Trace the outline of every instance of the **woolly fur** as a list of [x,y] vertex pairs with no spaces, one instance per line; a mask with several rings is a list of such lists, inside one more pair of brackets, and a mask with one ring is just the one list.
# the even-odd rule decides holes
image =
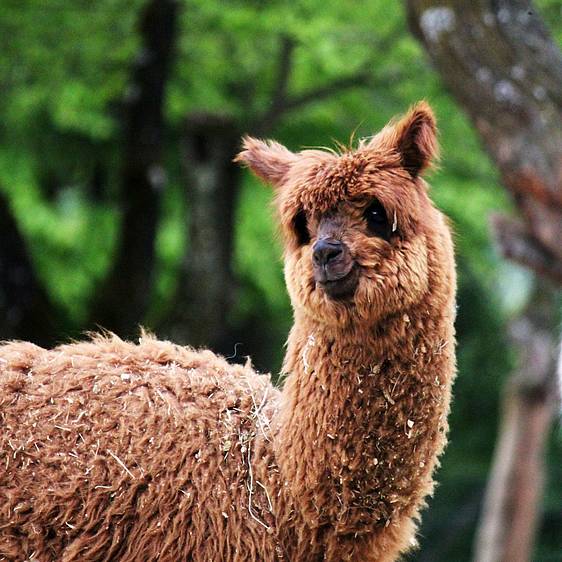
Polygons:
[[[377,135],[340,155],[317,150],[292,153],[277,143],[248,139],[238,159],[276,188],[276,202],[285,243],[285,274],[295,314],[283,370],[287,377],[282,391],[272,387],[269,376],[256,374],[249,366],[232,365],[208,351],[194,351],[144,335],[136,346],[109,335],[47,351],[26,342],[6,343],[0,350],[0,560],[49,562],[136,561],[250,562],[393,561],[415,544],[415,526],[425,499],[433,490],[433,473],[446,439],[451,384],[454,374],[454,260],[450,233],[445,218],[431,205],[421,173],[429,166],[436,150],[434,118],[427,104],[420,103]],[[360,273],[353,297],[333,300],[314,281],[311,255],[321,219],[328,214],[335,217],[333,235],[348,246]],[[390,241],[368,235],[363,216],[373,197],[381,202],[394,226]],[[300,244],[293,228],[296,213],[304,213],[311,241]]]

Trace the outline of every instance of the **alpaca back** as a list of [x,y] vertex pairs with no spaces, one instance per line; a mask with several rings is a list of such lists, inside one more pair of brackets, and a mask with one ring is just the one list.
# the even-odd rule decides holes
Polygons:
[[[271,515],[267,498],[254,479],[260,471],[251,465],[268,462],[267,437],[269,420],[278,398],[268,376],[258,375],[248,366],[231,365],[208,351],[198,352],[146,337],[137,346],[114,337],[98,337],[91,342],[61,346],[50,351],[25,343],[5,344],[0,351],[0,559],[53,561],[134,560],[270,560],[264,540]],[[259,450],[260,462],[252,454]]]

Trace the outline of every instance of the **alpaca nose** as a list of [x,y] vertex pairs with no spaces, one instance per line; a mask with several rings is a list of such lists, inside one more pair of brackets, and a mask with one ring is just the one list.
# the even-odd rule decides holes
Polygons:
[[343,246],[341,242],[333,239],[324,239],[316,242],[313,247],[313,261],[318,266],[324,266],[342,255],[343,251]]

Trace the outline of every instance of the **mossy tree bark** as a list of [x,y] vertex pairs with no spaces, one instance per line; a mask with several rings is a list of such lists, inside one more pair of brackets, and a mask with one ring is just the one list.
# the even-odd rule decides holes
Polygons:
[[[505,216],[492,217],[492,224],[499,247],[505,256],[525,265],[542,277],[562,284],[562,218],[562,55],[550,36],[532,3],[520,0],[406,0],[410,27],[425,48],[447,87],[470,117],[488,152],[498,166],[504,185],[511,195],[520,213],[517,219]],[[530,559],[543,479],[542,459],[557,394],[554,359],[556,346],[555,289],[542,281],[518,323],[519,333],[520,366],[509,382],[504,395],[503,414],[497,448],[475,546],[475,559],[479,562],[522,562]]]

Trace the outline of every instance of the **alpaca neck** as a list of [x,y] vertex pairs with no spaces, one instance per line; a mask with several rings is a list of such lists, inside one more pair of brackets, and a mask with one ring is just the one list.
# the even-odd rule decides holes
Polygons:
[[[298,317],[289,337],[285,368],[289,374],[284,389],[280,411],[279,460],[283,477],[294,489],[293,500],[312,527],[333,526],[341,533],[361,533],[372,529],[373,524],[384,525],[395,515],[394,495],[399,496],[394,483],[394,466],[407,463],[404,458],[417,446],[423,447],[423,437],[416,439],[418,430],[422,428],[416,413],[405,411],[417,400],[427,400],[431,393],[429,380],[411,374],[424,372],[430,362],[423,358],[428,349],[437,349],[443,342],[429,341],[413,328],[423,325],[422,313],[413,310],[387,319],[371,329],[348,328],[340,331]],[[425,417],[425,424],[439,426],[440,407],[434,407]],[[411,479],[428,470],[421,461],[404,476]],[[433,334],[446,336],[441,329]]]

